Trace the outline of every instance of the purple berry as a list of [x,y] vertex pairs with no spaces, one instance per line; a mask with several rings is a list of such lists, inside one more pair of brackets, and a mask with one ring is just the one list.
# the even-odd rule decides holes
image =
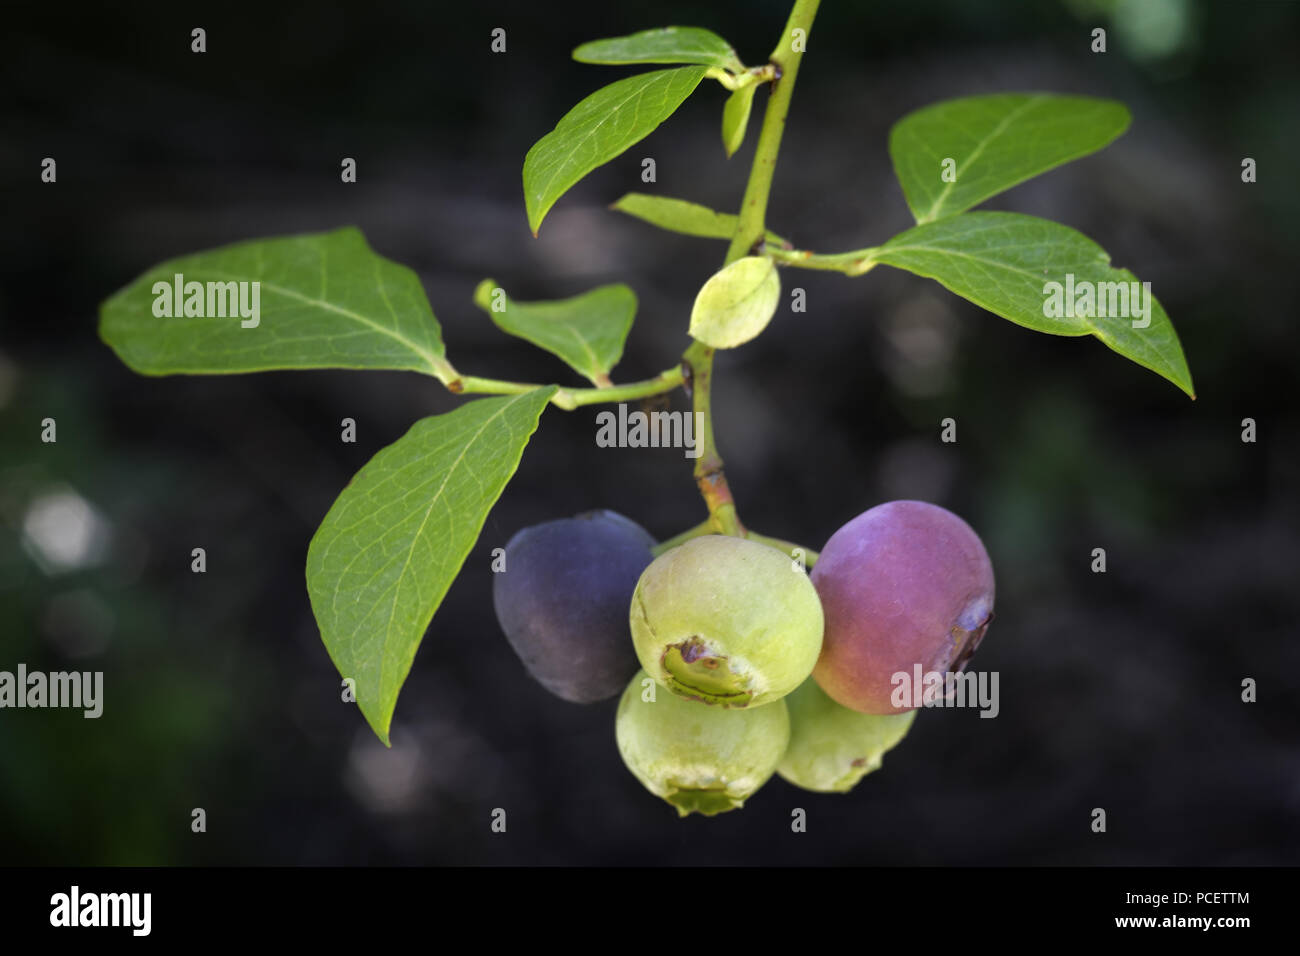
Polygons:
[[[947,510],[928,503],[903,500],[878,505],[850,521],[831,536],[810,574],[826,615],[823,648],[812,676],[835,702],[865,714],[891,714],[915,708],[909,688],[918,665],[923,673],[960,672],[981,642],[993,612],[994,580],[990,559],[978,536],[963,520]],[[907,674],[907,685],[895,681],[898,674]],[[895,688],[908,687],[906,698]]]
[[493,599],[497,618],[508,640],[530,674],[555,695],[574,703],[588,703],[619,695],[639,666],[628,627],[628,609],[639,577],[652,560],[653,537],[633,521],[612,511],[601,510],[525,528],[512,537],[505,548],[505,569],[494,576]]

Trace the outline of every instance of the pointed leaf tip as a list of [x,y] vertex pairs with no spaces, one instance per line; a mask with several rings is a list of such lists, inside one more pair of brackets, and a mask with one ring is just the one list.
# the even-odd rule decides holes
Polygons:
[[307,587],[322,639],[340,674],[355,681],[357,707],[386,747],[397,699],[430,622],[480,534],[488,513],[513,475],[544,408],[557,389],[551,386],[516,395],[472,401],[448,413],[420,419],[403,437],[380,451],[356,474],[331,507],[309,545],[306,566]]
[[673,113],[698,86],[706,71],[704,66],[691,66],[639,74],[603,87],[580,102],[561,119],[553,130],[536,142],[526,155],[523,170],[523,182],[529,225],[535,237],[543,220],[557,200],[575,184],[592,171],[613,159],[648,135]]

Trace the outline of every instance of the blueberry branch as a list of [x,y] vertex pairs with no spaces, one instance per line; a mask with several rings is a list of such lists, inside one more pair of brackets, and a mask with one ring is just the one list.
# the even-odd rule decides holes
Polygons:
[[765,236],[765,214],[787,115],[803,51],[795,48],[792,39],[795,30],[801,30],[805,44],[821,0],[796,0],[782,36],[770,58],[775,70],[775,76],[740,212],[740,221],[728,251],[726,263],[747,255]]
[[[797,46],[793,41],[795,30],[800,30],[805,44],[821,0],[795,0],[788,22],[770,58],[772,90],[766,109],[737,224],[724,264],[729,264],[761,247],[766,235],[765,216],[786,119],[803,51],[803,42]],[[697,340],[684,352],[682,364],[687,379],[686,385],[702,427],[698,439],[702,445],[702,452],[695,465],[694,477],[709,511],[709,525],[713,532],[744,537],[746,532],[738,516],[733,498],[724,473],[723,461],[716,448],[711,413],[711,391],[714,350]]]
[[733,499],[723,471],[723,461],[716,448],[711,413],[711,384],[714,350],[697,340],[683,354],[682,367],[686,377],[685,384],[701,429],[696,437],[701,452],[695,464],[694,477],[710,514],[709,524],[714,533],[741,536],[745,533],[737,515]]

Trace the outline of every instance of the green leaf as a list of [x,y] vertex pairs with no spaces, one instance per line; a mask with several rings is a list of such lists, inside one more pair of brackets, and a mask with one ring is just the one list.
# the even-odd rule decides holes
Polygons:
[[695,64],[738,72],[744,69],[733,48],[717,34],[702,28],[674,26],[643,31],[625,36],[593,41],[583,44],[574,50],[573,58],[579,62],[614,65],[640,63],[657,64]]
[[770,258],[750,256],[738,259],[715,273],[703,286],[695,298],[689,329],[691,337],[715,349],[732,348],[751,340],[763,331],[774,315],[780,294],[780,282],[775,265]]
[[[447,383],[456,377],[444,354],[440,328],[416,273],[373,252],[359,230],[351,227],[331,232],[244,242],[166,261],[148,271],[101,304],[100,336],[132,370],[146,375],[243,373],[279,369],[342,368],[408,370],[430,374]],[[187,283],[201,283],[192,302],[205,315],[184,315]],[[246,319],[226,293],[244,289]],[[176,314],[175,275],[183,276],[181,314]],[[165,305],[171,307],[171,317],[159,315]]]
[[[951,291],[996,314],[1028,328],[1047,333],[1072,336],[1092,334],[1116,352],[1165,377],[1194,398],[1191,376],[1179,341],[1165,310],[1153,296],[1149,297],[1149,313],[1139,319],[1130,299],[1125,317],[1116,287],[1103,284],[1137,282],[1131,271],[1111,268],[1109,255],[1091,239],[1062,224],[1026,215],[997,212],[976,212],[917,226],[896,236],[870,254],[873,259],[938,281]],[[1054,297],[1048,283],[1061,283],[1063,293],[1055,300],[1064,306],[1066,277],[1075,291],[1072,306],[1088,282],[1094,290],[1093,311],[1111,314],[1049,316]]]
[[591,171],[614,158],[645,137],[669,117],[694,90],[706,72],[706,67],[693,66],[644,73],[621,80],[600,89],[583,100],[561,119],[554,130],[535,143],[526,156],[523,169],[524,190],[530,228],[536,234],[542,220],[560,196]]
[[637,299],[632,290],[624,284],[605,285],[574,297],[562,300],[524,303],[510,299],[493,279],[486,279],[475,289],[474,300],[504,332],[524,339],[557,356],[596,385],[607,385],[609,373],[620,358],[637,309]]
[[[688,201],[639,193],[628,193],[613,204],[611,208],[647,222],[664,230],[700,237],[731,240],[739,225],[739,216],[721,212]],[[766,236],[768,242],[778,245],[785,245],[787,240],[768,230]]]
[[727,158],[731,157],[743,142],[745,135],[754,97],[758,84],[753,82],[732,92],[724,106],[722,125],[722,136]]
[[[1003,191],[1055,167],[1103,148],[1126,130],[1132,118],[1124,104],[1103,99],[1045,94],[1008,93],[955,99],[928,106],[905,116],[891,130],[889,148],[894,168],[914,217],[920,224],[958,214]],[[953,181],[944,182],[945,160],[952,160]]]
[[357,705],[386,746],[397,698],[427,627],[479,535],[489,511],[515,471],[541,413],[556,389],[553,385],[519,395],[473,401],[449,413],[420,419],[404,436],[378,453],[358,472],[331,507],[312,540],[307,554],[306,575],[311,604],[327,650],[342,676],[354,680]]

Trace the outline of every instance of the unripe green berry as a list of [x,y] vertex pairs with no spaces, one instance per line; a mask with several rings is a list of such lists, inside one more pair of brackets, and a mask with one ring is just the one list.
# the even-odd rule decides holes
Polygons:
[[883,754],[898,744],[907,733],[916,715],[916,710],[887,715],[862,714],[839,705],[826,694],[813,679],[809,679],[786,698],[791,724],[790,742],[777,770],[783,779],[804,789],[821,792],[848,792],[866,775],[881,766]]
[[683,817],[694,811],[709,816],[739,808],[772,776],[789,741],[790,725],[786,705],[779,700],[772,706],[746,710],[732,710],[707,706],[669,694],[642,671],[635,676],[621,697],[616,718],[616,736],[619,752],[630,771],[651,792],[673,805]]
[[757,707],[780,699],[800,685],[812,671],[822,647],[823,617],[820,600],[807,575],[783,553],[764,544],[734,537],[710,535],[690,540],[658,557],[642,574],[631,602],[630,625],[638,661],[653,678],[677,695],[726,708]]

